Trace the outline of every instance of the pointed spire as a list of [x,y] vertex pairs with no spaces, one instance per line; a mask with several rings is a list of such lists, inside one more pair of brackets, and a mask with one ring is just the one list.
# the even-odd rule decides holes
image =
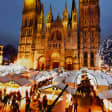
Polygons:
[[65,10],[67,10],[67,3],[65,1]]
[[44,12],[42,8],[41,11],[41,16],[43,16]]
[[76,11],[76,4],[75,0],[72,0],[72,11]]
[[65,1],[65,8],[64,12],[68,12],[67,9],[67,3]]
[[51,3],[50,5],[49,12],[47,16],[47,22],[51,22],[53,19],[52,10]]
[[52,14],[52,7],[50,3],[49,15],[50,14]]

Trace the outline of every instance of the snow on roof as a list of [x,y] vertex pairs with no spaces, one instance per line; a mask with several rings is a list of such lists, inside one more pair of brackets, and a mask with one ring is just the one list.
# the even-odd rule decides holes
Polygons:
[[109,86],[108,82],[104,79],[99,79],[97,80],[98,84],[98,85]]
[[21,74],[14,74],[11,76],[16,77],[21,77],[23,75]]
[[98,95],[100,98],[101,99],[105,99],[105,98],[104,94],[100,93],[98,93]]
[[[112,84],[112,77],[108,75],[103,72],[98,71],[88,70],[88,74],[89,73],[94,76],[97,81],[97,84],[99,85],[110,86],[108,85]],[[54,80],[58,82],[62,82],[64,80],[66,81],[64,82],[75,83],[75,81],[79,74],[80,76],[81,72],[79,71],[72,72],[68,71],[70,72],[64,72],[62,75],[62,72],[59,76],[55,77],[55,79]]]
[[25,78],[22,78],[15,80],[15,82],[22,86],[29,84],[31,84],[31,82]]
[[106,90],[105,92],[104,90],[102,94],[105,96],[106,99],[112,99],[112,90]]
[[1,83],[5,83],[10,81],[14,79],[10,78],[7,74],[7,76],[0,77],[0,81]]
[[74,83],[75,83],[75,77],[73,75],[69,77],[67,77],[65,82]]
[[55,78],[52,80],[58,82],[63,82],[65,79],[65,77],[59,76]]

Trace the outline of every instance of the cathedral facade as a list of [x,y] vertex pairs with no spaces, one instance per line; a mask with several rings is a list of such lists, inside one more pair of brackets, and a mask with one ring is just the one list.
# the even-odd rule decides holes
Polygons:
[[24,65],[28,67],[28,68],[32,68],[40,70],[50,70],[55,68],[62,67],[66,69],[67,70],[77,70],[83,67],[87,67],[93,69],[97,69],[96,56],[98,50],[100,39],[100,17],[99,4],[99,0],[79,0],[79,14],[76,8],[76,5],[75,0],[71,0],[72,4],[71,14],[69,14],[67,8],[67,4],[65,4],[65,8],[62,15],[62,20],[58,15],[55,20],[53,19],[52,8],[50,5],[49,11],[46,18],[46,23],[45,25],[44,8],[40,0],[25,0],[24,2],[24,6],[23,13],[21,30],[20,41],[18,51],[18,60],[21,65]]

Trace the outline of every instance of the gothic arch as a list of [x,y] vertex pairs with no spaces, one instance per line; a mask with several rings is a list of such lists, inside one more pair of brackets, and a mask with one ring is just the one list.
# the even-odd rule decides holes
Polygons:
[[69,70],[73,70],[73,57],[71,56],[69,56],[65,58],[65,69]]
[[60,65],[60,56],[59,52],[53,52],[51,55],[51,61],[53,70],[54,68],[58,68]]
[[40,56],[38,59],[38,69],[41,70],[45,70],[46,64],[46,60],[45,56]]
[[62,39],[62,35],[60,31],[56,30],[57,31],[52,32],[50,40],[53,41],[54,40],[61,41]]
[[50,41],[52,41],[56,39],[58,41],[63,41],[64,39],[64,35],[63,31],[64,33],[63,28],[59,27],[53,27],[51,30],[50,35],[48,39]]

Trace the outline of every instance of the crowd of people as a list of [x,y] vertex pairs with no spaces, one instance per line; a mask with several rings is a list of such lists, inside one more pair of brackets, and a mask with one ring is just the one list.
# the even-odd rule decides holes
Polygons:
[[[4,104],[3,105],[3,107],[1,107],[3,110],[3,112],[8,111],[19,112],[19,108],[21,101],[21,97],[22,99],[20,91],[15,92],[11,92],[8,94],[6,93],[6,89],[3,90],[5,91],[0,90],[0,103]],[[10,110],[6,110],[8,109],[7,106],[10,106]]]
[[[51,83],[52,79],[51,77],[51,79],[47,79],[43,81],[41,81],[37,84],[35,84],[31,87],[30,91],[25,90],[25,95],[26,96],[22,97],[22,93],[19,91],[13,92],[9,92],[11,93],[7,94],[7,90],[6,89],[2,90],[4,91],[0,90],[0,103],[4,104],[3,105],[3,111],[0,111],[1,112],[21,112],[21,106],[22,108],[21,103],[23,99],[25,102],[25,106],[24,111],[27,112],[46,112],[50,105],[49,106],[47,95],[41,96],[41,94],[39,90],[38,92],[38,88],[42,87],[44,85],[49,85]],[[97,105],[101,106],[102,110],[102,112],[104,112],[104,108],[103,101],[97,97],[96,93],[95,92],[93,87],[92,87],[88,78],[87,78],[83,80],[82,80],[80,84],[79,84],[77,88],[77,92],[82,93],[82,95],[85,94],[84,98],[85,97],[87,96],[91,96],[91,92],[93,93],[94,99],[95,100],[96,98],[96,101]],[[80,97],[77,93],[76,95],[72,97],[68,107],[66,109],[65,107],[65,112],[77,112],[78,106],[78,101]],[[93,101],[90,97],[90,100],[92,106]],[[7,110],[7,106],[9,106],[10,107],[8,111]],[[89,109],[88,112],[91,112],[91,109]],[[1,110],[1,105],[0,108]]]
[[45,94],[42,98],[40,93],[34,94],[33,94],[29,97],[28,93],[26,91],[26,105],[25,112],[37,112],[35,111],[40,112],[46,112],[46,111],[48,107],[48,100],[46,95]]
[[[48,104],[48,100],[46,95],[43,96],[43,98],[41,97],[39,91],[38,93],[35,87],[35,84],[30,90],[30,91],[29,93],[26,89],[25,96],[26,97],[22,97],[22,95],[20,91],[10,92],[8,95],[6,91],[7,91],[6,89],[2,90],[4,91],[0,90],[0,104],[3,104],[2,107],[0,105],[0,112],[21,112],[22,108],[26,111],[24,112],[33,112],[33,108],[31,108],[31,103],[32,104],[36,104],[36,106],[34,105],[32,105],[32,107],[34,107],[38,109],[38,112],[45,112],[46,108],[47,110]],[[25,104],[25,108],[21,106],[24,106],[22,105],[21,104],[22,100],[25,100],[23,101],[27,104]]]
[[[78,110],[77,111],[78,105],[78,100],[76,96],[73,96],[71,99],[70,103],[67,109],[66,108],[66,112],[77,112]],[[75,99],[74,100],[74,98],[75,98]]]

